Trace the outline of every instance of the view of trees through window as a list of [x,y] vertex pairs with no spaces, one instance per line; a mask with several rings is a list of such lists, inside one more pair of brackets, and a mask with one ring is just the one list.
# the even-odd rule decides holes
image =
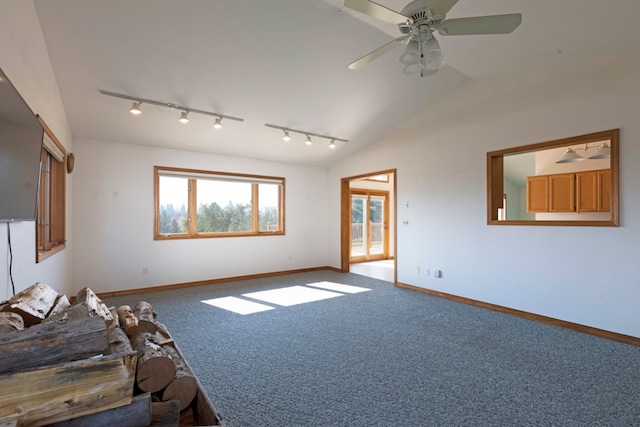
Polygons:
[[[194,176],[182,176],[174,171],[169,175],[163,175],[161,169],[156,181],[158,198],[157,215],[158,220],[156,236],[170,236],[179,237],[182,233],[186,237],[204,235],[218,235],[222,234],[245,235],[283,232],[280,220],[284,179],[265,178],[246,176],[225,176],[214,172],[210,177],[201,172]],[[190,212],[189,206],[195,206],[194,212]],[[267,180],[271,182],[259,182]]]

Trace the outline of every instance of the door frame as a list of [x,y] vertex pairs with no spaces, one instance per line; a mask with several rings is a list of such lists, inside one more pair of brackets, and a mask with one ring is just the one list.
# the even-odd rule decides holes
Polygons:
[[351,205],[350,184],[351,180],[361,179],[370,176],[385,174],[394,175],[392,191],[393,197],[393,204],[388,208],[393,211],[393,223],[388,226],[393,227],[394,269],[394,284],[397,284],[397,258],[398,260],[397,246],[397,168],[385,170],[379,171],[341,178],[340,190],[341,196],[340,202],[341,232],[340,240],[341,244],[340,256],[341,260],[341,266],[340,271],[345,273],[350,271],[350,240],[351,222],[350,209]]

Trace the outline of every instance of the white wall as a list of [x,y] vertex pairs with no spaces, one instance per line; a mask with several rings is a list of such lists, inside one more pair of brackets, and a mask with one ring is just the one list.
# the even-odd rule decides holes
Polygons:
[[[68,151],[72,151],[71,134],[43,37],[33,3],[26,0],[0,0],[0,66],[33,111],[42,117]],[[71,203],[71,174],[67,180],[67,209],[66,230],[68,242],[65,250],[38,264],[35,263],[35,225],[33,221],[10,224],[13,260],[11,270],[17,293],[38,281],[48,284],[62,293],[68,294],[71,287],[71,254],[72,250]],[[9,253],[7,241],[7,225],[0,223],[0,300],[5,300],[13,294],[9,274]]]
[[[374,170],[397,168],[398,226],[398,278],[401,282],[638,337],[640,333],[638,306],[640,302],[640,265],[637,260],[640,249],[640,195],[635,185],[640,181],[640,169],[634,166],[640,159],[640,122],[637,117],[640,94],[640,52],[620,54],[558,67],[470,82],[431,108],[416,115],[387,133],[374,146],[343,161],[329,171],[329,203],[332,210],[339,209],[339,178]],[[516,146],[580,135],[620,127],[621,227],[486,226],[486,152]],[[333,253],[339,250],[339,220],[333,218],[329,225],[330,247]],[[442,270],[444,276],[440,279],[415,273],[415,266]],[[340,261],[332,259],[333,265],[338,266]]]
[[[76,159],[74,195],[74,223],[76,239],[73,262],[73,282],[76,289],[88,286],[97,292],[114,291],[306,268],[327,266],[327,206],[326,193],[327,171],[324,169],[253,160],[76,138]],[[286,181],[285,205],[286,235],[206,239],[187,239],[167,241],[153,241],[153,169],[154,165],[284,177]],[[143,268],[148,268],[148,274],[143,276]]]

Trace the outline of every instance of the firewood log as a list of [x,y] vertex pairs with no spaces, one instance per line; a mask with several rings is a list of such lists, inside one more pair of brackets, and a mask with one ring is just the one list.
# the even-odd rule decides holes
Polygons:
[[59,295],[55,303],[47,317],[49,317],[65,311],[71,307],[71,305],[66,295]]
[[104,318],[108,328],[115,327],[115,321],[110,310],[98,296],[89,288],[87,287],[79,291],[76,297],[74,304],[86,303],[92,316],[100,316]]
[[133,307],[133,315],[137,320],[137,330],[133,330],[129,335],[142,332],[156,333],[155,342],[161,345],[165,345],[173,343],[173,340],[168,331],[165,325],[156,320],[157,315],[154,310],[152,305],[145,301],[140,301]]
[[111,354],[128,353],[133,352],[133,348],[129,339],[123,330],[119,328],[112,328],[107,331],[110,352]]
[[63,311],[58,312],[49,316],[43,320],[43,323],[61,321],[65,321],[79,319],[85,319],[93,316],[92,315],[89,308],[85,302],[76,304]]
[[20,314],[24,321],[25,328],[40,323],[49,313],[55,304],[58,297],[58,292],[44,283],[39,282],[13,296],[1,310],[14,312]]
[[16,331],[24,329],[24,322],[22,318],[18,313],[8,312],[0,312],[0,335],[10,332]]
[[118,318],[121,326],[127,334],[127,335],[131,335],[133,333],[132,328],[135,328],[138,324],[138,319],[133,312],[129,305],[121,305],[117,310]]
[[[151,402],[151,426],[176,427],[180,425],[181,418],[180,417],[179,402],[175,401],[170,401],[166,402]],[[194,424],[183,424],[186,425],[196,425]]]
[[176,367],[176,374],[172,381],[167,385],[162,394],[162,401],[176,400],[180,402],[180,409],[181,411],[188,407],[196,396],[198,386],[197,381],[193,373],[182,358],[175,349],[169,346],[164,346],[162,350],[174,360]]
[[11,372],[41,366],[82,359],[100,354],[105,354],[108,349],[106,327],[103,319],[90,317],[83,319],[74,319],[66,321],[46,322],[36,325],[22,331],[16,331],[3,335],[0,345],[0,372]]
[[131,337],[132,348],[138,352],[136,379],[138,386],[142,391],[154,393],[164,389],[172,380],[175,376],[176,370],[175,362],[163,351],[161,346],[154,342],[154,335],[147,333],[141,333]]
[[133,311],[138,320],[145,320],[155,322],[157,316],[151,304],[145,301],[140,301],[134,306]]
[[81,427],[112,426],[143,427],[152,426],[158,424],[152,424],[152,409],[150,395],[149,393],[138,395],[133,397],[130,404],[71,419],[50,424],[46,427]]

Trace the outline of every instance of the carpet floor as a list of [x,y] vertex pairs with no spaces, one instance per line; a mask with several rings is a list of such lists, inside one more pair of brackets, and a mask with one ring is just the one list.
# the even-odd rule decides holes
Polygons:
[[[166,325],[228,427],[249,426],[635,426],[640,425],[640,348],[394,287],[391,283],[355,274],[317,271],[176,290],[147,293],[107,299],[106,304],[116,306],[146,301],[154,305],[159,321]],[[211,300],[216,303],[233,301],[265,311],[241,314],[203,302]],[[285,301],[283,291],[262,293],[279,290],[302,292]],[[301,303],[307,294],[323,299]],[[365,289],[336,287],[334,283]]]

